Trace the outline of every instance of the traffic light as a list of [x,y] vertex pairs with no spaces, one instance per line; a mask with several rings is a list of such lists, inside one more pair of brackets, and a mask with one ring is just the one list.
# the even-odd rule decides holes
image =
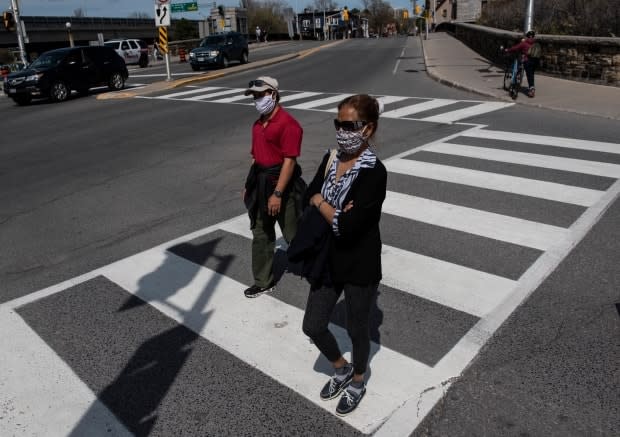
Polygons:
[[349,12],[346,6],[342,11],[342,18],[344,21],[348,21],[349,19]]
[[13,14],[11,11],[4,11],[3,14],[3,20],[4,26],[7,31],[14,31],[15,29],[15,22]]
[[404,19],[408,19],[409,17],[408,10],[406,9],[404,9],[402,13],[402,18]]
[[415,13],[416,15],[420,15],[421,11],[421,7],[420,5],[416,5],[415,8]]

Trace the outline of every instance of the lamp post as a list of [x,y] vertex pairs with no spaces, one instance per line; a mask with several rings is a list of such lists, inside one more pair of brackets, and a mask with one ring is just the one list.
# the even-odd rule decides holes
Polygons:
[[65,25],[68,32],[69,42],[70,47],[74,47],[74,43],[72,34],[71,30],[71,26],[72,26],[71,22],[66,22],[66,24]]
[[534,0],[528,0],[525,17],[524,30],[526,32],[532,30],[533,24],[533,16]]

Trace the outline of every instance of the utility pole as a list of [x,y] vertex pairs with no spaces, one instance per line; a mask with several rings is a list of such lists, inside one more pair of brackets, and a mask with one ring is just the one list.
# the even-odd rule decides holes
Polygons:
[[533,7],[534,0],[528,0],[528,2],[525,16],[524,31],[526,33],[531,30],[532,30],[533,26]]
[[20,58],[25,68],[27,64],[25,45],[23,35],[22,23],[19,15],[19,11],[18,4],[17,0],[11,0],[11,8],[13,12],[16,30],[18,41],[18,45],[20,53]]

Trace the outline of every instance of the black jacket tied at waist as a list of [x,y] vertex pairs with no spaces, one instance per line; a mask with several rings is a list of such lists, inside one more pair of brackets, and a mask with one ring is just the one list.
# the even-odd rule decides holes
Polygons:
[[307,279],[313,289],[325,285],[331,285],[329,266],[329,250],[333,232],[330,225],[323,217],[319,211],[313,206],[307,206],[298,224],[298,229],[296,234],[290,244],[287,252],[288,258],[292,263],[301,263],[301,276]]
[[[268,198],[273,194],[282,168],[282,164],[268,167],[263,167],[254,163],[250,168],[245,184],[245,191],[244,202],[247,209],[251,224],[250,229],[255,227],[257,214],[267,215],[267,204]],[[306,184],[301,177],[302,172],[300,167],[297,163],[292,176],[287,186],[283,192],[282,199],[283,205],[292,193],[293,193],[296,204],[297,215],[300,215],[303,207],[301,201],[306,188]]]

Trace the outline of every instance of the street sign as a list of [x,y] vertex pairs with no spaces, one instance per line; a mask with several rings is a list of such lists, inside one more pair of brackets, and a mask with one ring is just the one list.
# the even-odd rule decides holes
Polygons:
[[167,4],[158,4],[160,3],[154,5],[155,11],[155,21],[156,27],[166,27],[170,26],[170,6]]
[[187,12],[199,11],[198,10],[198,3],[196,2],[188,2],[186,3],[176,3],[170,4],[172,13]]

